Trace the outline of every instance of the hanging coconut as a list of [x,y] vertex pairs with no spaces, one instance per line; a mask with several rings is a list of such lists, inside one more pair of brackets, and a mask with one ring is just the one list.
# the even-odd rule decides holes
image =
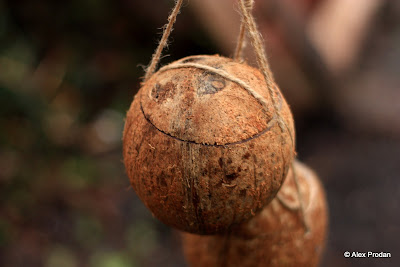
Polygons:
[[[224,232],[232,226],[247,220],[274,198],[286,176],[294,154],[294,129],[292,115],[286,102],[276,85],[272,88],[275,106],[274,106],[263,75],[257,69],[231,59],[218,56],[201,55],[184,58],[162,68],[147,80],[136,95],[127,115],[123,137],[123,150],[125,166],[132,185],[139,197],[157,218],[166,224],[184,231],[201,234],[210,234]],[[285,127],[278,123],[278,117]]]
[[203,236],[183,233],[183,247],[185,256],[190,266],[194,267],[241,266],[247,267],[268,266],[290,266],[308,267],[317,266],[322,254],[326,237],[327,223],[327,205],[323,188],[316,175],[306,166],[296,162],[294,166],[297,175],[304,208],[304,219],[301,213],[300,202],[296,184],[291,170],[276,198],[257,215],[249,221],[233,229],[227,234],[223,235]]

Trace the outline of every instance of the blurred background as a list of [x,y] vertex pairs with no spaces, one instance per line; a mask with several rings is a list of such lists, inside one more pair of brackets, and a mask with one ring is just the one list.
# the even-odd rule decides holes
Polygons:
[[[143,66],[147,65],[160,37],[161,30],[173,5],[173,0],[77,0],[61,1],[39,0],[2,0],[0,6],[0,266],[86,266],[113,267],[136,266],[186,266],[181,252],[179,234],[155,220],[131,189],[123,166],[121,140],[125,114],[144,74]],[[318,172],[326,188],[330,211],[330,231],[322,266],[400,266],[400,68],[400,2],[387,0],[256,0],[254,12],[266,42],[267,53],[277,80],[291,107],[296,121],[298,158]],[[236,0],[186,0],[171,37],[169,49],[161,61],[162,65],[185,56],[199,54],[220,54],[232,57],[240,24]],[[392,259],[344,259],[343,251],[392,252]],[[248,46],[244,56],[252,66],[255,58]]]

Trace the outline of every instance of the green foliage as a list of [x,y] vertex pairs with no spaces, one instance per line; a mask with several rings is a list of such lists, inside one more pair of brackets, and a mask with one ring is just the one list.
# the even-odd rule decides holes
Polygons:
[[91,256],[90,265],[92,267],[133,267],[137,266],[136,264],[123,253],[115,252],[98,252]]

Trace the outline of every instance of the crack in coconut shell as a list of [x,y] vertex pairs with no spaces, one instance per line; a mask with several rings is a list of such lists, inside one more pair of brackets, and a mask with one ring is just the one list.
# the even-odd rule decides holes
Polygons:
[[[272,106],[264,106],[242,86],[250,87],[270,103],[270,97],[264,87],[265,81],[261,74],[249,66],[216,56],[203,56],[194,58],[188,57],[169,65],[172,69],[161,69],[156,78],[151,78],[145,85],[140,96],[140,107],[145,119],[161,132],[179,140],[196,144],[224,146],[238,144],[254,139],[270,130],[272,125],[277,119],[277,115]],[[278,89],[275,89],[278,102],[279,113],[282,107],[283,99]],[[212,69],[207,70],[190,66],[194,60],[198,66],[206,66]],[[222,73],[212,72],[213,69],[222,71],[233,78],[225,77]],[[235,73],[234,77],[229,73]]]
[[225,146],[242,144],[244,143],[252,140],[261,136],[270,130],[276,122],[276,120],[272,119],[269,121],[266,128],[260,132],[246,139],[239,141],[230,143],[222,144],[224,145],[217,144],[199,143],[195,141],[189,140],[185,140],[175,136],[171,135],[171,134],[164,131],[155,126],[151,120],[147,117],[143,110],[142,103],[140,103],[141,112],[148,123],[152,126],[158,131],[174,139],[184,142],[208,146],[225,147]]

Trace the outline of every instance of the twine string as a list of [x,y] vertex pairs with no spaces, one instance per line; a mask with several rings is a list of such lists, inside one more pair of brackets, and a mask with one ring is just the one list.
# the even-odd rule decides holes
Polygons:
[[[254,18],[251,13],[252,8],[254,4],[254,0],[238,0],[242,17],[243,31],[241,30],[243,37],[239,37],[238,50],[240,55],[243,47],[245,34],[244,28],[246,29],[250,37],[252,45],[255,51],[258,65],[264,77],[271,100],[276,114],[277,114],[276,119],[277,119],[282,132],[284,132],[286,128],[288,131],[294,147],[294,139],[288,126],[283,119],[279,111],[278,102],[274,93],[275,85],[274,80],[265,52],[260,32],[258,30]],[[168,23],[165,25],[163,34],[161,39],[149,65],[145,72],[144,82],[146,82],[154,73],[160,60],[161,54],[167,44],[168,38],[173,30],[173,26],[176,21],[176,18],[180,11],[183,1],[184,0],[176,0],[174,8],[168,18]],[[261,101],[258,99],[266,108],[265,100]],[[251,89],[250,91],[253,96],[255,91]]]
[[172,11],[168,18],[168,22],[164,27],[164,29],[162,37],[154,54],[153,55],[150,63],[146,70],[145,76],[143,82],[146,82],[152,76],[155,71],[160,60],[161,55],[163,50],[167,45],[168,38],[173,30],[173,26],[176,21],[176,18],[180,11],[181,5],[182,7],[183,0],[176,0],[175,5],[175,6]]
[[[234,57],[235,60],[241,60],[243,48],[245,45],[245,36],[247,31],[256,56],[257,64],[265,79],[266,85],[275,113],[268,125],[272,121],[276,119],[283,134],[287,130],[291,139],[293,147],[293,154],[295,154],[294,145],[294,138],[290,128],[284,120],[281,114],[276,97],[275,86],[274,78],[268,62],[261,35],[257,28],[255,20],[251,12],[254,4],[254,0],[238,0],[242,19],[237,45]],[[160,60],[163,49],[167,46],[168,38],[172,32],[174,23],[184,0],[175,0],[175,5],[171,13],[168,18],[168,22],[164,27],[163,35],[160,41],[148,67],[147,67],[143,82],[148,81],[155,71]],[[161,68],[160,71],[164,71],[168,69],[186,67],[193,67],[205,70],[211,71],[239,84],[245,89],[268,111],[268,105],[263,97],[256,92],[249,86],[241,80],[222,70],[213,68],[205,65],[193,63],[189,64],[181,64],[177,63]],[[304,227],[308,233],[308,227],[304,215],[304,206],[299,186],[297,175],[292,163],[292,168],[300,202],[300,207],[303,218]],[[282,142],[284,141],[282,135]]]
[[[245,37],[245,28],[250,36],[250,37],[256,56],[259,67],[264,77],[271,100],[276,116],[273,117],[277,120],[283,134],[287,129],[288,131],[294,148],[294,139],[289,127],[283,119],[281,114],[279,111],[278,102],[274,93],[275,85],[272,73],[270,69],[263,45],[261,35],[257,28],[254,17],[252,16],[251,11],[254,4],[254,0],[238,0],[240,4],[240,8],[242,19],[242,24],[243,26],[241,32],[242,37],[239,37],[238,50],[240,55],[243,48]],[[163,35],[153,56],[148,68],[147,67],[143,83],[145,83],[154,73],[160,60],[161,55],[163,50],[167,44],[168,38],[173,30],[173,26],[176,21],[176,18],[180,11],[183,1],[184,0],[176,0],[174,8],[168,18],[168,22],[164,27]],[[244,88],[252,95],[268,110],[268,106],[265,100],[251,88],[248,86]],[[217,69],[213,69],[213,72],[217,73]]]
[[300,185],[297,174],[297,169],[296,171],[294,160],[293,160],[291,164],[291,168],[293,173],[293,176],[297,192],[300,205],[300,212],[303,219],[302,222],[305,229],[305,234],[308,234],[310,231],[310,229],[306,220],[305,213],[305,209],[304,202],[300,188]]
[[[243,61],[243,50],[246,46],[246,35],[245,37],[246,32],[246,28],[245,24],[243,20],[243,16],[242,15],[240,29],[237,41],[237,43],[234,55],[234,60],[237,61]],[[254,0],[248,0],[246,4],[246,9],[247,7],[250,12],[253,8],[254,4]]]
[[[242,19],[248,34],[255,53],[258,66],[264,77],[271,100],[276,113],[278,114],[277,119],[282,132],[285,132],[285,128],[288,128],[281,115],[279,111],[278,104],[275,94],[274,90],[275,86],[274,78],[268,62],[263,43],[261,35],[257,28],[255,20],[249,8],[250,4],[249,3],[255,0],[239,0],[240,13],[241,13],[243,19]],[[293,137],[291,136],[292,141],[294,141]],[[290,136],[291,134],[289,130]]]
[[[256,57],[259,68],[264,76],[269,94],[275,111],[277,116],[278,122],[283,134],[286,128],[290,136],[293,147],[293,153],[296,157],[294,138],[289,127],[282,117],[274,93],[275,83],[273,75],[269,65],[263,44],[262,37],[258,29],[254,18],[251,12],[253,8],[249,8],[254,4],[254,0],[238,0],[242,17],[242,25],[244,25],[249,35]],[[297,174],[294,165],[294,160],[292,160],[291,167],[300,205],[300,211],[304,228],[305,228],[305,234],[309,233],[310,229],[306,221],[304,203]],[[239,54],[242,48],[245,36],[241,29],[239,35],[238,42],[239,52],[235,56]],[[283,137],[282,138],[282,142],[284,142]]]

